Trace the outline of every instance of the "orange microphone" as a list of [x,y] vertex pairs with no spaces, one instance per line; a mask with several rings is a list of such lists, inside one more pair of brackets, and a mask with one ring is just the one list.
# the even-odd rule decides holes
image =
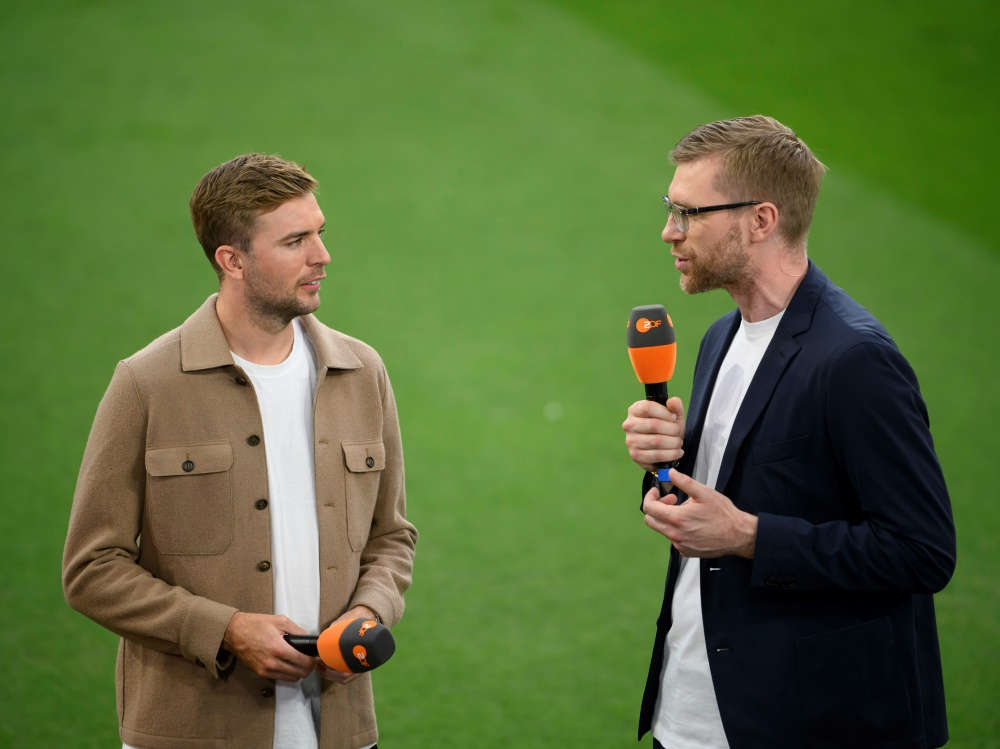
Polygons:
[[344,673],[361,673],[369,671],[385,663],[395,652],[394,638],[388,628],[372,619],[357,618],[336,622],[319,635],[284,635],[285,640],[299,651],[320,658],[327,666]]
[[[665,405],[668,398],[667,383],[673,376],[676,359],[676,339],[672,320],[662,305],[637,306],[631,312],[627,326],[627,347],[632,366],[640,382],[645,383],[646,399]],[[656,473],[662,497],[666,492],[663,484],[669,483],[669,470],[674,463],[656,464]]]

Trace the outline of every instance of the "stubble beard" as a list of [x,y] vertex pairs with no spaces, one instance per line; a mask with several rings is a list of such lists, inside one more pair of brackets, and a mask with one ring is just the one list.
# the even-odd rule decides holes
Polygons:
[[688,273],[681,274],[679,282],[682,291],[690,295],[697,294],[722,288],[732,293],[744,291],[751,287],[755,274],[752,259],[743,246],[740,227],[735,223],[725,235],[712,247],[694,257],[689,257]]
[[[247,265],[245,295],[248,313],[254,325],[269,333],[281,332],[295,318],[312,313],[319,305],[318,291],[308,303],[298,298],[296,291],[289,292],[276,283],[259,272],[252,260]],[[309,279],[300,279],[296,284],[297,291],[299,284]]]

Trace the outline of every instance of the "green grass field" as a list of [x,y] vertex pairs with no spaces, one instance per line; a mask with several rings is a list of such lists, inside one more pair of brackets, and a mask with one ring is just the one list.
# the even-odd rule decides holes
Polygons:
[[624,353],[624,323],[633,305],[663,302],[677,325],[680,361],[671,392],[687,399],[697,343],[709,322],[732,306],[725,294],[684,297],[659,234],[665,219],[660,201],[672,174],[665,155],[680,136],[701,122],[759,111],[794,127],[830,168],[810,239],[810,257],[884,322],[919,375],[952,496],[959,536],[959,565],[951,585],[936,598],[954,748],[1000,747],[1000,550],[1000,507],[992,496],[991,462],[1000,454],[997,344],[989,329],[1000,311],[1000,246],[996,232],[996,189],[1000,10],[992,2],[865,2],[668,4],[651,0],[457,0],[267,3],[10,0],[0,21],[3,272],[2,461],[6,483],[0,532],[8,563],[1,588],[0,747],[114,747],[117,740],[113,687],[115,637],[66,607],[59,580],[62,545],[77,471],[92,418],[116,362],[179,323],[214,289],[214,277],[191,232],[186,201],[202,173],[236,154],[259,149],[303,162],[320,181],[332,261],[319,318],[378,347],[393,378],[405,440],[410,515],[421,531],[415,575],[393,662],[375,675],[382,745],[388,749],[631,747],[667,555],[666,542],[646,529],[636,509],[639,473],[625,452],[619,423],[641,392]]

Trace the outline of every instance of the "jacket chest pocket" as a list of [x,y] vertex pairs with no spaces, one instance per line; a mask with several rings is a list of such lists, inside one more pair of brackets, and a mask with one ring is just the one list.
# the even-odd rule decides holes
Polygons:
[[361,551],[367,542],[375,510],[382,470],[385,465],[385,451],[383,443],[379,440],[374,441],[352,442],[342,442],[345,461],[347,520],[349,542],[353,551]]
[[219,554],[226,550],[232,538],[233,520],[231,480],[232,449],[227,441],[164,446],[147,449],[145,459],[147,477],[147,501],[153,545],[163,554]]

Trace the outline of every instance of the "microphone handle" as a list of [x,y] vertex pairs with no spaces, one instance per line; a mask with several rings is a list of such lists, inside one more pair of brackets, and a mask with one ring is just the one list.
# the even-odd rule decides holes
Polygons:
[[[665,406],[669,397],[666,382],[660,383],[645,383],[646,400],[654,401]],[[657,486],[661,497],[666,495],[670,491],[665,485],[669,483],[669,469],[675,467],[676,461],[655,464],[657,480]]]

